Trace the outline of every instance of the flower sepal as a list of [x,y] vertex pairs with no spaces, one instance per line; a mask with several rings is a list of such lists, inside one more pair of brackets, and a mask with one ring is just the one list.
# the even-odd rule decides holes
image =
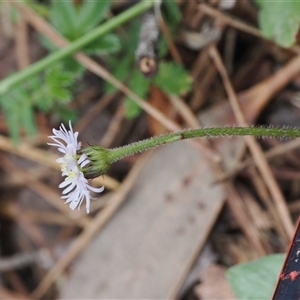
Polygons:
[[109,169],[111,164],[109,161],[109,150],[99,146],[88,146],[81,149],[81,153],[85,154],[90,162],[89,163],[89,164],[82,168],[82,172],[84,173],[85,178],[90,179],[92,179],[100,176],[106,173],[108,169]]

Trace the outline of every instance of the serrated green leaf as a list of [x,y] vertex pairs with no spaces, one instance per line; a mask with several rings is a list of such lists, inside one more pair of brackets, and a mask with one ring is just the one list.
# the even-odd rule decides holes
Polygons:
[[62,62],[62,63],[64,67],[65,71],[72,73],[75,76],[73,77],[78,77],[82,75],[85,70],[85,68],[81,64],[77,62],[77,60],[72,57],[66,57]]
[[27,134],[31,135],[36,132],[36,127],[34,114],[35,108],[37,108],[44,112],[48,112],[53,109],[58,109],[58,107],[70,101],[72,96],[70,87],[74,84],[75,78],[73,74],[65,71],[62,64],[58,63],[49,68],[42,74],[32,77],[21,85],[18,85],[8,93],[1,96],[0,101],[1,108],[3,109],[6,122],[9,128],[10,134],[14,142],[17,143],[19,139],[20,132],[23,128]]
[[111,3],[111,0],[103,0],[99,1],[91,0],[85,0],[81,5],[81,6],[78,13],[77,24],[77,30],[83,34],[87,32],[93,28],[104,18],[107,13]]
[[[145,98],[147,94],[149,89],[150,81],[144,77],[138,69],[136,69],[130,77],[129,82],[128,84],[132,91],[142,98]],[[125,116],[128,118],[132,118],[138,116],[141,110],[140,106],[133,101],[132,99],[127,97],[125,100],[125,105],[124,103],[125,109]]]
[[190,90],[192,82],[192,78],[191,77],[183,66],[179,64],[172,62],[161,62],[159,65],[159,70],[157,75],[153,78],[153,83],[166,93],[169,94],[179,95],[186,92]]
[[84,0],[77,8],[72,1],[53,1],[51,6],[50,15],[50,20],[54,27],[64,35],[68,39],[72,41],[75,40],[88,32],[96,26],[103,19],[107,12],[110,6],[111,2],[110,0],[95,1],[93,0]]
[[37,131],[35,119],[34,114],[33,106],[28,104],[23,106],[21,110],[21,116],[20,123],[25,130],[28,135],[34,135]]
[[50,20],[54,27],[66,37],[67,39],[72,40],[76,39],[78,37],[77,26],[76,27],[77,21],[77,13],[72,1],[52,1],[51,5],[50,16]]
[[288,1],[273,1],[271,2],[267,0],[256,0],[260,6],[259,17],[259,24],[261,29],[264,36],[269,39],[273,39],[280,45],[284,47],[290,47],[294,44],[296,40],[296,36],[299,29],[300,19],[300,0]]
[[113,53],[119,51],[121,47],[121,43],[119,38],[117,35],[109,33],[101,37],[97,40],[87,45],[84,49],[87,52],[91,54],[106,54]]
[[267,299],[271,299],[284,260],[285,254],[276,254],[272,255],[269,255],[259,259],[246,263],[237,265],[230,268],[227,272],[226,276],[237,299],[254,300],[261,299],[259,300]]
[[54,85],[67,86],[71,85],[74,81],[74,76],[70,73],[63,70],[62,66],[58,65],[57,65],[47,70],[46,75],[46,82],[51,85]]
[[[25,127],[26,132],[35,133],[35,124],[33,114],[32,100],[30,96],[24,88],[23,86],[17,86],[9,93],[1,97],[0,101],[2,109],[3,109],[6,122],[9,128],[10,135],[14,143],[17,144],[19,140],[20,130]],[[24,119],[27,115],[29,118],[24,125]]]
[[67,102],[70,101],[71,95],[69,88],[73,83],[74,81],[74,77],[71,73],[65,72],[63,70],[61,65],[56,65],[49,69],[46,73],[46,78],[45,78],[49,93],[49,97],[54,100],[51,101]]

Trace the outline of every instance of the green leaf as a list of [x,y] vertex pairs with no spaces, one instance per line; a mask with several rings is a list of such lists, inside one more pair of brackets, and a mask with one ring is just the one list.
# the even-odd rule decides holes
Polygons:
[[[110,59],[111,64],[115,67],[113,74],[118,80],[124,82],[128,75],[128,70],[130,70],[132,66],[133,61],[131,57],[129,56],[127,56],[121,59],[121,60],[115,57]],[[116,91],[117,89],[116,87],[111,84],[107,82],[105,87],[106,93],[112,93]],[[116,66],[119,61],[118,68]]]
[[101,37],[97,40],[88,45],[83,49],[85,50],[89,53],[94,54],[106,54],[113,53],[119,51],[121,47],[121,43],[119,38],[117,35],[109,33]]
[[5,119],[10,131],[10,135],[15,144],[19,142],[20,130],[24,128],[27,133],[32,134],[36,132],[36,126],[33,114],[32,99],[23,86],[18,86],[8,94],[2,96],[0,100],[1,106],[4,112]]
[[52,1],[50,13],[50,20],[54,27],[60,32],[68,39],[71,41],[75,40],[85,34],[96,26],[103,19],[107,12],[110,6],[111,2],[110,0],[104,0],[98,1],[90,0],[86,0],[80,5],[76,8],[73,1]]
[[135,103],[132,99],[128,98],[127,97],[124,101],[125,113],[125,117],[129,119],[131,119],[136,117],[140,115],[141,111],[141,110],[140,106]]
[[296,40],[296,36],[299,29],[300,15],[300,0],[290,1],[273,1],[271,2],[267,0],[255,0],[260,5],[259,20],[259,24],[261,29],[264,36],[269,39],[273,39],[281,46],[286,47],[290,47],[294,44]]
[[111,0],[103,0],[99,1],[91,0],[85,0],[82,4],[79,10],[77,22],[77,30],[83,34],[87,32],[96,26],[104,18],[107,13],[111,3]]
[[[144,77],[138,69],[135,69],[129,80],[128,86],[139,96],[142,98],[145,98],[147,94],[149,89],[150,81]],[[141,110],[140,106],[133,101],[132,99],[127,97],[124,104],[125,106],[125,116],[128,118],[132,118],[138,116]]]
[[31,105],[26,104],[22,107],[21,112],[21,117],[20,124],[22,124],[25,130],[28,135],[34,135],[37,131],[35,119],[33,106]]
[[76,27],[77,21],[77,13],[72,1],[52,1],[51,4],[50,16],[50,20],[54,27],[60,32],[68,39],[72,41],[73,40],[74,40],[78,37],[77,26]]
[[55,65],[46,72],[46,76],[45,78],[48,89],[49,95],[47,96],[51,99],[51,103],[56,101],[62,103],[66,103],[70,101],[71,99],[71,93],[69,89],[69,88],[74,82],[74,77],[71,73],[65,72],[63,70],[61,65]]
[[182,17],[179,6],[178,1],[174,0],[167,0],[169,1],[164,1],[165,8],[165,12],[167,23],[173,27],[177,26],[181,20],[182,18]]
[[167,55],[167,54],[169,50],[168,44],[166,39],[165,36],[162,36],[159,41],[158,44],[158,56],[161,58]]
[[186,92],[190,90],[192,81],[191,77],[183,66],[179,64],[172,62],[161,62],[159,65],[159,69],[158,74],[154,78],[152,82],[162,90],[168,94],[179,95]]
[[228,270],[226,275],[228,279],[232,289],[237,299],[260,300],[267,299],[271,299],[277,281],[279,277],[280,271],[284,260],[285,254],[272,254],[264,257],[247,263],[237,265],[232,267]]

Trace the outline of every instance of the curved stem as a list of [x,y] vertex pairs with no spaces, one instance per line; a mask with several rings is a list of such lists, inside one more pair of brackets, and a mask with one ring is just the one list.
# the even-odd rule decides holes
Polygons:
[[211,127],[213,128],[190,129],[154,137],[137,142],[118,148],[110,149],[108,153],[108,159],[110,164],[119,160],[127,156],[129,156],[139,152],[142,152],[151,148],[181,140],[193,138],[204,137],[211,137],[234,136],[243,136],[250,135],[260,137],[284,138],[288,137],[289,138],[300,137],[300,128],[285,128],[263,127]]

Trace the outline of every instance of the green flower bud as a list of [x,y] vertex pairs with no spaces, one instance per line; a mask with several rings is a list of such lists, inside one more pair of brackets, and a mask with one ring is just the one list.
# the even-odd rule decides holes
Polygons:
[[90,163],[83,168],[82,171],[84,174],[85,178],[90,179],[92,179],[100,176],[101,175],[105,174],[106,172],[109,168],[111,164],[109,161],[109,150],[99,146],[89,146],[79,150],[83,153],[86,154]]

